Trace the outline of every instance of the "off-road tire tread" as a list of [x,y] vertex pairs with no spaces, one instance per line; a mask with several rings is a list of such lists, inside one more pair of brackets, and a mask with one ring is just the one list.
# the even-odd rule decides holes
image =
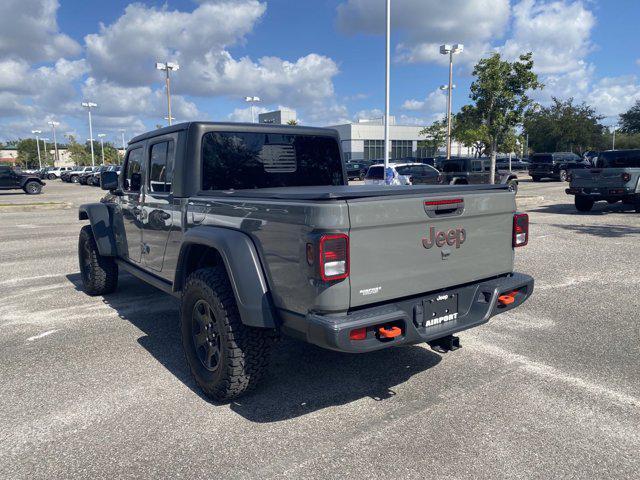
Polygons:
[[594,205],[594,201],[588,197],[584,198],[585,197],[576,196],[575,199],[575,206],[578,211],[583,212],[587,212],[591,211]]
[[81,251],[83,242],[89,242],[91,254],[90,273],[89,272],[90,279],[89,283],[84,283],[83,277],[84,292],[91,296],[103,295],[112,293],[116,290],[118,282],[118,268],[117,264],[113,258],[100,255],[90,225],[86,225],[81,228],[79,239],[79,252]]
[[238,311],[234,293],[225,270],[221,268],[205,268],[196,271],[188,277],[183,292],[187,292],[197,285],[200,289],[207,290],[223,313],[221,320],[226,334],[226,340],[223,347],[224,353],[227,357],[226,371],[216,385],[209,386],[199,383],[193,368],[189,363],[192,374],[205,394],[218,401],[225,401],[233,399],[254,389],[266,372],[268,368],[271,351],[275,342],[274,332],[268,329],[250,327],[243,324]]

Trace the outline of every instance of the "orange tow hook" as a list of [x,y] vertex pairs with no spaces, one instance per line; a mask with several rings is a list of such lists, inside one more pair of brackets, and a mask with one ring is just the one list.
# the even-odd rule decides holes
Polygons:
[[401,335],[402,331],[399,327],[393,326],[391,327],[380,327],[378,330],[380,337],[385,338],[392,339],[390,338],[395,338]]
[[498,302],[503,306],[511,305],[515,302],[515,298],[518,292],[517,291],[513,291],[502,295],[498,297]]

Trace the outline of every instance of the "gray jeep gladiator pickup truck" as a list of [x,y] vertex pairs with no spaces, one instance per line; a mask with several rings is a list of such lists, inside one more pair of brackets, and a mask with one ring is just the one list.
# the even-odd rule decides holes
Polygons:
[[574,170],[570,176],[570,187],[564,191],[570,195],[574,195],[575,206],[578,211],[587,212],[592,209],[596,201],[607,201],[610,205],[619,202],[632,206],[640,214],[640,150],[612,150],[600,153],[597,162],[597,168],[582,170]]
[[121,173],[104,172],[101,177],[102,188],[111,192],[99,203],[81,205],[78,218],[90,222],[80,230],[79,259],[84,290],[91,295],[110,294],[116,289],[120,268],[181,300],[180,327],[185,356],[197,383],[212,399],[225,400],[238,396],[253,386],[264,373],[273,341],[280,332],[328,349],[358,353],[427,341],[439,352],[457,348],[455,333],[487,322],[493,316],[519,306],[533,293],[533,278],[513,271],[514,248],[528,243],[528,216],[515,213],[515,197],[506,185],[430,186],[349,186],[336,130],[266,125],[192,122],[171,126],[138,136],[129,143]]

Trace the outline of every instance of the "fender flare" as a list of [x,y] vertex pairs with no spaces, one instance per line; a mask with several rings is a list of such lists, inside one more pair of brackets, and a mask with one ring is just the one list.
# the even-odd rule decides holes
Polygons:
[[24,177],[26,178],[22,178],[20,182],[20,188],[24,188],[27,183],[33,181],[34,181],[44,186],[44,183],[40,178],[36,177]]
[[276,328],[276,320],[267,282],[255,245],[249,236],[242,232],[227,228],[207,226],[201,226],[187,230],[183,236],[173,288],[176,292],[182,290],[185,279],[185,265],[191,245],[205,246],[217,250],[221,257],[233,290],[242,322],[247,326],[267,328]]
[[503,184],[508,184],[510,181],[515,180],[517,184],[519,180],[518,179],[517,175],[511,174],[504,174],[501,176],[500,183]]
[[89,220],[92,230],[100,255],[113,257],[118,255],[118,251],[115,234],[114,210],[104,203],[92,203],[90,204],[84,204],[79,207],[79,220]]
[[452,185],[459,184],[467,185],[468,183],[468,178],[464,177],[452,177],[449,183]]

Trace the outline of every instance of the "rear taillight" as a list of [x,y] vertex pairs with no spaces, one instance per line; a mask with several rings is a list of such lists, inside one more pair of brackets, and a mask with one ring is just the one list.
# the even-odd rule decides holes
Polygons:
[[513,220],[513,246],[514,248],[526,246],[528,244],[529,234],[529,219],[528,214],[524,213],[515,213]]
[[324,235],[320,238],[319,247],[319,261],[320,275],[323,281],[331,281],[344,279],[349,276],[349,237],[345,234],[332,234],[328,235]]
[[630,181],[631,180],[631,176],[630,173],[626,172],[625,172],[621,174],[621,177],[622,179],[625,183]]

